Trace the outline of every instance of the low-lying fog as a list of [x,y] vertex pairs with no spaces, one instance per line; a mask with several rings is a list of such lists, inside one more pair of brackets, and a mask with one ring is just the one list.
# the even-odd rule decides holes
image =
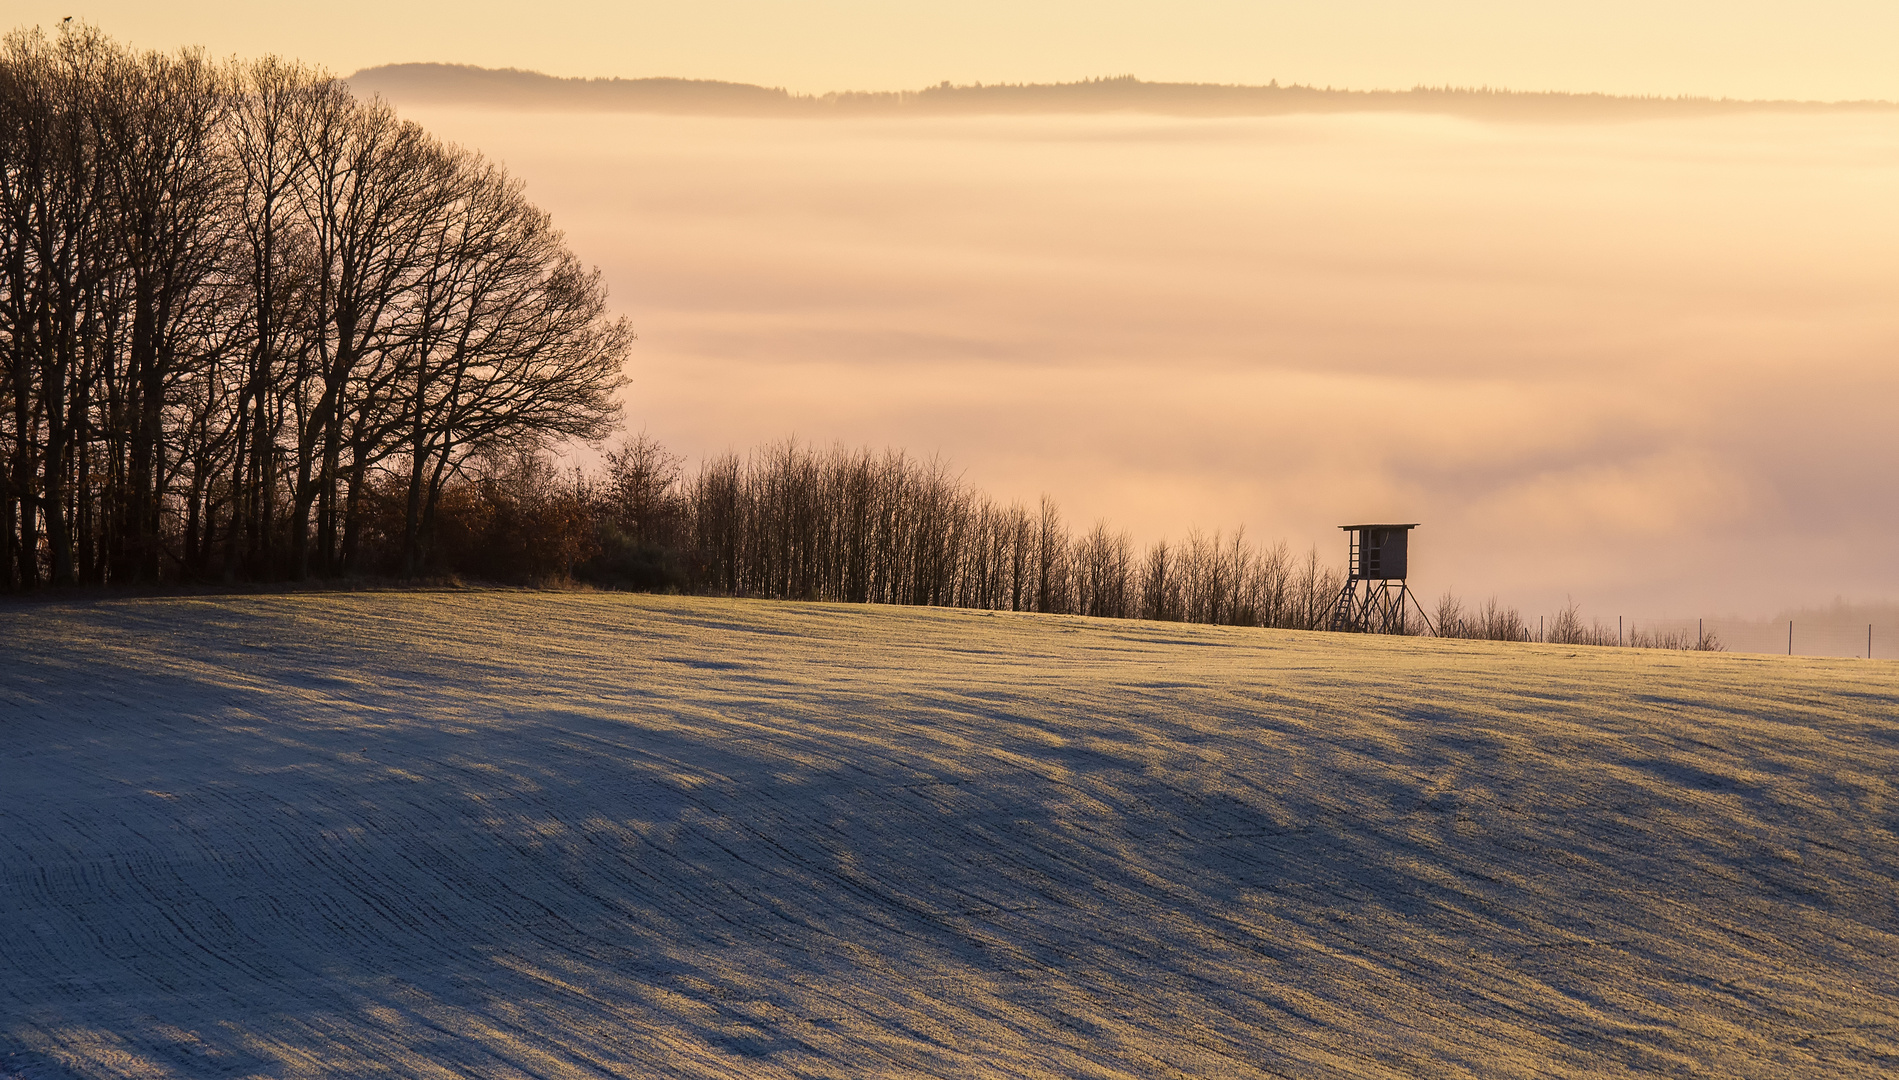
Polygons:
[[639,332],[627,418],[691,458],[791,436],[944,454],[974,484],[1006,499],[1053,494],[1076,525],[1106,518],[1144,539],[1235,526],[1342,557],[1341,522],[1417,520],[1413,585],[1548,610],[1571,595],[1591,614],[1711,614],[1899,594],[1896,406],[1899,377],[1899,119],[1892,115],[1796,116],[1765,113],[1694,120],[1536,126],[1383,114],[1192,120],[1138,115],[803,119],[507,112],[436,106],[403,110],[438,134],[502,158],[608,280]]

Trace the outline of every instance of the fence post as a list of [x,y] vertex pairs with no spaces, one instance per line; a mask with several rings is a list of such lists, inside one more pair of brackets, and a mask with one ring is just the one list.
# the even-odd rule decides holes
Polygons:
[[1790,619],[1789,624],[1787,653],[1788,657],[1792,655],[1793,635],[1793,621]]

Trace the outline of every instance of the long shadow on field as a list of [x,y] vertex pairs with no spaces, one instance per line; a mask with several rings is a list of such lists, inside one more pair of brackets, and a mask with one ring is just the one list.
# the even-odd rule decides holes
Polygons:
[[[952,673],[882,686],[869,676],[800,693],[781,671],[768,692],[737,661],[655,687],[572,664],[524,675],[489,654],[473,659],[378,647],[374,625],[345,644],[223,611],[202,620],[116,628],[77,653],[55,636],[12,648],[0,673],[0,706],[14,767],[0,781],[5,842],[0,977],[7,1067],[26,1075],[732,1075],[1509,1075],[1681,1071],[1873,1074],[1897,1064],[1893,817],[1878,788],[1825,746],[1670,736],[1589,744],[1576,731],[1471,717],[1448,687],[1440,708],[1292,691],[1247,701],[1194,691],[994,685]],[[69,632],[101,634],[81,610]]]

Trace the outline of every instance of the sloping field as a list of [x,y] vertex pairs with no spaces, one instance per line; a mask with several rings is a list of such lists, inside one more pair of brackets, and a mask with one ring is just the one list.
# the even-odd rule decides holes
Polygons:
[[132,600],[0,607],[0,1076],[781,1077],[1888,1076],[1899,1070],[1899,666],[1891,662],[1701,655],[1357,637],[945,611],[616,596],[496,592]]

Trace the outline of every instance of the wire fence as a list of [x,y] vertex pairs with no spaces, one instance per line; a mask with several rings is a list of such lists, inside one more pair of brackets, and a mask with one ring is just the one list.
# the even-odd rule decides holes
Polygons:
[[1869,621],[1848,616],[1828,617],[1823,615],[1763,620],[1732,617],[1698,618],[1597,618],[1585,624],[1564,619],[1560,616],[1540,616],[1525,628],[1531,640],[1561,643],[1824,657],[1899,658],[1899,621]]

